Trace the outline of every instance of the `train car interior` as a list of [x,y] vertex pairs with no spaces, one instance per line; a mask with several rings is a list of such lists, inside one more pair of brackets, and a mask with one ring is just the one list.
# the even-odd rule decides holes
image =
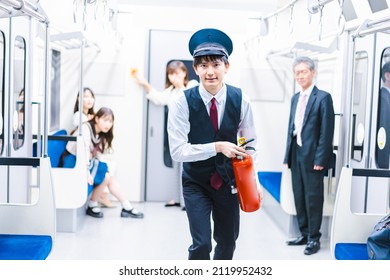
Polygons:
[[[185,207],[164,207],[167,201],[181,201],[181,179],[172,164],[167,133],[168,104],[161,106],[148,99],[146,90],[135,81],[134,72],[145,78],[156,91],[163,92],[167,83],[166,67],[173,60],[183,61],[189,70],[190,80],[200,81],[192,65],[193,58],[188,49],[188,42],[196,30],[213,27],[227,32],[235,43],[225,83],[239,87],[250,99],[256,127],[258,163],[255,172],[261,188],[261,208],[252,214],[241,211],[240,235],[234,260],[368,260],[367,239],[378,221],[390,213],[390,108],[390,97],[384,98],[384,90],[390,90],[390,73],[384,70],[390,63],[390,0],[306,0],[238,1],[72,0],[0,0],[0,259],[19,260],[126,259],[162,260],[186,259],[191,240]],[[286,246],[286,240],[300,236],[290,170],[284,163],[291,99],[300,90],[292,70],[293,60],[301,56],[312,58],[316,66],[315,86],[331,94],[335,116],[332,165],[324,173],[324,195],[321,248],[317,254],[305,256],[300,246]],[[124,219],[120,217],[121,202],[104,189],[114,208],[101,208],[105,215],[101,220],[85,215],[92,189],[89,183],[89,160],[86,155],[82,129],[73,135],[74,103],[78,100],[79,123],[77,127],[82,127],[83,98],[77,98],[86,86],[94,90],[94,113],[101,107],[110,107],[116,114],[110,171],[133,205],[145,214],[145,219]],[[74,168],[63,168],[61,164],[68,141],[77,143],[76,162]]]

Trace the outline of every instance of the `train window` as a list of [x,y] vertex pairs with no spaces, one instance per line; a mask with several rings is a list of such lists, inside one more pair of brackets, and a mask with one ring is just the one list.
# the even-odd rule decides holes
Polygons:
[[50,131],[59,130],[60,126],[60,81],[61,75],[60,77],[61,71],[60,73],[61,67],[61,52],[52,49],[51,70],[51,90],[50,113]]
[[376,145],[375,147],[376,161],[377,167],[389,169],[390,140],[390,124],[389,120],[390,116],[390,48],[386,48],[383,53],[381,60],[380,81],[380,85],[378,97],[378,107]]
[[14,102],[13,115],[12,125],[13,133],[13,145],[15,150],[18,150],[24,144],[25,130],[25,86],[26,64],[26,46],[25,39],[20,36],[16,36],[14,44],[14,59],[13,63],[14,69],[13,74],[13,98]]
[[358,51],[355,56],[355,73],[353,89],[354,90],[353,103],[353,122],[352,126],[353,130],[352,146],[352,150],[351,154],[353,159],[357,161],[361,161],[362,159],[363,153],[365,129],[366,103],[366,94],[368,75],[368,57],[367,52],[363,51]]
[[5,57],[5,39],[4,34],[1,30],[0,33],[0,154],[1,156],[3,150],[4,134],[4,127],[3,123],[4,117],[4,97],[5,99],[4,92],[4,77]]

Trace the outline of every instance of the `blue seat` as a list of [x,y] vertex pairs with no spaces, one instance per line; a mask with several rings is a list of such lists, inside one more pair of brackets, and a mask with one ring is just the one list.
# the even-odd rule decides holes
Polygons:
[[[66,145],[67,141],[63,140],[48,140],[48,155],[50,159],[52,168],[53,167],[58,167],[60,162],[61,156],[65,150]],[[67,135],[67,131],[65,130],[60,130],[53,134],[55,136],[65,136]]]
[[335,246],[335,252],[334,250],[335,258],[338,260],[368,260],[367,244],[365,243],[337,243]]
[[281,185],[282,173],[280,172],[258,172],[258,175],[259,181],[264,188],[280,203],[280,189]]
[[51,236],[41,235],[30,235],[0,234],[0,260],[43,260],[47,258],[52,249],[53,242]]
[[[48,140],[48,155],[50,158],[52,168],[53,167],[58,167],[61,157],[62,154],[65,150],[66,145],[67,141],[63,140],[50,140],[52,139]],[[63,129],[58,131],[51,135],[52,136],[65,136],[67,135],[67,131]],[[32,151],[33,157],[37,157],[37,142],[35,142],[34,144],[33,142],[33,147]]]

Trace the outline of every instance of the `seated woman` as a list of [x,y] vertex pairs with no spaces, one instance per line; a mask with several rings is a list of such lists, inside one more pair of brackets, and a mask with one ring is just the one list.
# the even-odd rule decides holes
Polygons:
[[[105,153],[110,153],[113,137],[114,114],[113,114],[112,110],[106,107],[102,107],[91,120],[82,124],[83,137],[85,146],[85,151],[90,163],[87,168],[89,176],[88,179],[89,183],[94,186],[88,205],[86,212],[86,214],[96,218],[102,218],[103,214],[98,204],[99,199],[104,191],[105,186],[107,186],[111,194],[121,202],[122,206],[121,217],[143,218],[144,214],[136,210],[124,196],[119,185],[113,176],[108,171],[107,164],[101,160],[101,156]],[[76,157],[76,142],[68,142],[66,148],[67,155],[63,158],[63,166],[71,168],[75,165]],[[77,128],[74,134],[78,132]]]
[[[81,118],[81,123],[86,122],[94,118],[95,113],[94,109],[95,99],[95,95],[91,88],[87,87],[84,87],[82,96],[83,106],[82,114],[79,113],[79,108],[80,94],[78,94],[74,107],[73,113],[73,129],[71,135],[78,126],[79,126],[80,122],[80,116]],[[111,201],[108,196],[107,189],[102,194],[102,195],[99,199],[99,204],[103,207],[112,208],[116,207]],[[111,174],[113,174],[112,170],[113,163],[108,164]]]

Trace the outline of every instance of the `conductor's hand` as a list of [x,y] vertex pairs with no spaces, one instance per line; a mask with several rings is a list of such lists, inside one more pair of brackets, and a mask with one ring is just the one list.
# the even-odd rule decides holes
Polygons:
[[222,141],[218,142],[215,142],[215,146],[217,154],[218,153],[223,153],[226,157],[231,158],[238,156],[246,156],[246,152],[244,148],[238,146],[230,142]]

